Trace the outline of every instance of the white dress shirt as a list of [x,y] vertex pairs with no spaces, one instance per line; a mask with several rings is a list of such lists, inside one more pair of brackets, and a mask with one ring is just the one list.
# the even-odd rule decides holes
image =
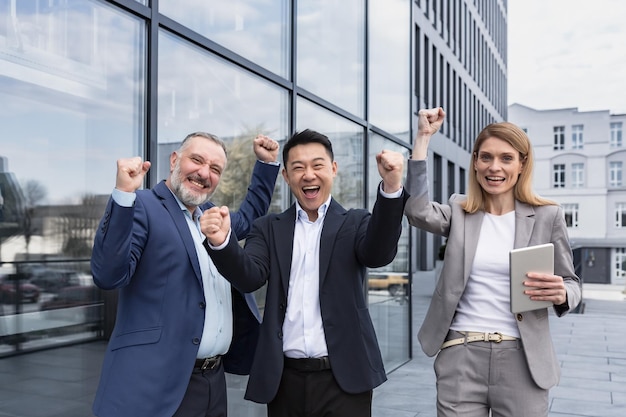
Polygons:
[[295,358],[320,357],[328,355],[320,308],[319,293],[319,257],[320,239],[326,212],[331,200],[330,198],[318,208],[318,219],[312,223],[309,219],[307,214],[296,201],[296,219],[294,236],[292,262],[291,267],[286,314],[283,326],[283,349],[285,356]]

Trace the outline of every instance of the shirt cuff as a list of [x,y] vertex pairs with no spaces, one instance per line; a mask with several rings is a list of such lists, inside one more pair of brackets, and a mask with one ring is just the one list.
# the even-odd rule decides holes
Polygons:
[[402,196],[403,188],[403,186],[401,186],[399,190],[393,193],[388,193],[383,190],[383,183],[381,182],[379,186],[379,190],[382,196],[386,198],[398,198]]
[[257,161],[265,164],[276,166],[279,166],[280,164],[280,162],[276,161],[269,161],[267,162],[260,160]]
[[[232,229],[230,229],[225,240],[221,245],[217,246],[213,246],[207,238],[207,243],[210,249],[215,250],[221,250],[226,247],[229,242],[231,235],[231,233]],[[206,240],[206,235],[205,238]]]
[[113,200],[119,205],[123,207],[133,207],[136,197],[136,193],[132,192],[126,192],[116,189],[114,189],[111,195]]

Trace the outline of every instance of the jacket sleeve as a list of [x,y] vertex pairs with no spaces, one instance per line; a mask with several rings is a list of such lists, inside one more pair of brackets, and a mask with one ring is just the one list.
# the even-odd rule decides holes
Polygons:
[[405,213],[410,225],[435,234],[446,236],[449,234],[452,213],[451,206],[442,204],[430,200],[428,183],[427,164],[426,160],[409,160],[407,178],[407,188],[410,195],[405,207]]
[[124,286],[129,283],[141,256],[146,242],[148,231],[148,225],[141,200],[137,199],[133,207],[121,207],[110,197],[104,215],[99,224],[94,240],[94,245],[90,262],[94,282],[98,287],[108,290]]
[[370,221],[364,222],[367,226],[364,239],[359,239],[357,252],[361,263],[367,267],[374,268],[384,266],[392,262],[397,252],[397,246],[402,230],[402,222],[405,204],[409,195],[404,188],[402,194],[399,198],[387,198],[381,195],[379,190],[377,194],[377,199],[372,210],[371,216],[367,216],[363,219]]
[[554,309],[557,316],[562,316],[578,306],[581,300],[582,296],[581,286],[579,277],[575,273],[572,252],[569,242],[565,220],[563,214],[562,208],[559,207],[554,217],[552,235],[552,241],[555,246],[555,274],[563,277],[564,282],[567,294],[567,300],[565,304],[559,305],[555,305]]

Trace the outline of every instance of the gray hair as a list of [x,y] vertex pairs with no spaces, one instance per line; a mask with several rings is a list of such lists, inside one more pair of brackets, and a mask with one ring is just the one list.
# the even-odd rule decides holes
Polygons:
[[202,137],[210,140],[219,145],[223,148],[226,157],[228,156],[225,143],[215,135],[206,132],[198,131],[199,132],[194,132],[187,135],[181,143],[179,147],[178,152],[183,151],[186,147],[189,140],[195,137]]

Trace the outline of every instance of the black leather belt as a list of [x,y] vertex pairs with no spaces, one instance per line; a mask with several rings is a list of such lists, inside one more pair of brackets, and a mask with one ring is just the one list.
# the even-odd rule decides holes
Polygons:
[[198,368],[202,370],[212,370],[218,367],[221,361],[222,356],[218,355],[212,357],[200,359],[196,359],[195,364],[195,368]]
[[301,371],[319,371],[331,369],[330,362],[328,356],[317,358],[291,358],[285,357],[284,359],[285,367]]

